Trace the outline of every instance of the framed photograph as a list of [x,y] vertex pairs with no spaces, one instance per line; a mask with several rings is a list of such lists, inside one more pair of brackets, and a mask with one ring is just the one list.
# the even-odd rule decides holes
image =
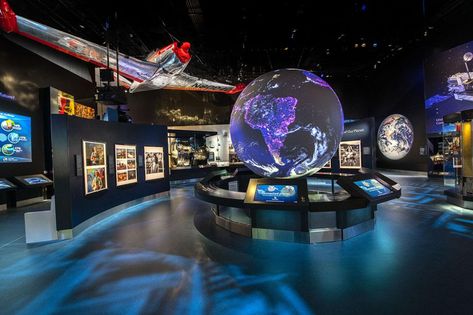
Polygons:
[[152,147],[144,146],[145,172],[145,181],[163,178],[165,177],[164,170],[164,160],[163,147]]
[[115,144],[115,156],[116,178],[116,185],[121,186],[130,184],[137,183],[137,176],[136,145],[121,145]]
[[362,162],[361,157],[362,159],[361,148],[361,140],[355,140],[353,141],[344,141],[340,142],[339,149],[339,157],[340,169],[360,169],[362,166]]
[[85,192],[86,195],[100,191],[108,189],[107,178],[106,146],[106,144],[104,143],[88,141],[82,141],[83,147],[84,180]]

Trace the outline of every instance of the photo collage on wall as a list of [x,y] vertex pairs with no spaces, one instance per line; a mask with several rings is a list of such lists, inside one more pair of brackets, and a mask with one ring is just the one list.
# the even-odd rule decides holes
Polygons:
[[145,181],[157,179],[165,177],[164,170],[164,160],[163,147],[152,147],[144,146],[145,166]]
[[106,148],[106,144],[104,143],[87,141],[83,141],[84,180],[85,190],[85,195],[108,189],[106,171],[107,173]]
[[136,146],[132,145],[115,145],[116,176],[116,180],[117,186],[127,185],[128,184],[137,183],[137,171],[136,150]]
[[339,157],[340,169],[359,169],[362,167],[361,154],[361,140],[355,140],[353,141],[344,141],[340,142],[339,149]]

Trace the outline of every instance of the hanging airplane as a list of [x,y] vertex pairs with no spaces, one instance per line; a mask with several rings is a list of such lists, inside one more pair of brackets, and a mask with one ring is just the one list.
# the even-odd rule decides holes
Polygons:
[[[131,93],[135,92],[159,89],[186,90],[198,91],[219,92],[230,94],[238,93],[244,88],[244,84],[233,85],[215,82],[189,75],[184,72],[191,59],[190,51],[190,43],[184,42],[180,45],[176,42],[152,53],[144,60],[137,59],[120,53],[118,57],[118,71],[116,57],[114,53],[109,54],[108,59],[109,68],[113,70],[116,78],[117,74],[121,85],[129,89]],[[90,63],[100,68],[107,68],[107,48],[47,26],[16,15],[10,7],[6,0],[0,0],[0,29],[7,33],[15,33],[61,52]]]

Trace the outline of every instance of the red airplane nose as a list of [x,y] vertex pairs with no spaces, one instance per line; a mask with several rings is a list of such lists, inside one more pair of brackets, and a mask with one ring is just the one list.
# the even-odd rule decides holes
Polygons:
[[16,15],[11,8],[6,0],[0,0],[0,28],[4,31],[8,33],[13,32],[17,32],[18,30]]

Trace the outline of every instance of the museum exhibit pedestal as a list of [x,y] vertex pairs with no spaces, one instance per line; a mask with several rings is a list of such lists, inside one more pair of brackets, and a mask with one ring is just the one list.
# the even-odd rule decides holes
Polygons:
[[375,206],[368,205],[366,208],[338,211],[325,211],[321,212],[303,211],[293,211],[257,209],[252,210],[215,206],[212,207],[215,223],[221,227],[234,233],[249,237],[256,239],[273,240],[290,242],[311,243],[320,243],[345,240],[361,234],[373,229],[375,224]]
[[[397,183],[389,180],[389,184],[373,174],[361,174],[348,176],[356,182],[361,179],[376,178],[387,187],[395,187],[384,195],[373,199],[359,195],[355,191],[349,193],[350,189],[345,182],[341,184],[347,188],[337,192],[330,192],[320,191],[311,186],[307,187],[306,195],[304,191],[305,179],[293,180],[283,180],[247,178],[248,184],[239,187],[242,180],[237,174],[231,175],[224,171],[219,171],[211,174],[195,185],[195,195],[199,198],[212,204],[211,209],[213,213],[215,224],[231,232],[256,239],[306,243],[319,243],[345,240],[374,229],[375,223],[375,213],[378,203],[400,197],[400,188]],[[258,199],[255,190],[258,185],[283,186],[299,185],[296,191],[301,202],[279,203],[252,201]],[[237,191],[227,189],[231,186],[238,187]]]

